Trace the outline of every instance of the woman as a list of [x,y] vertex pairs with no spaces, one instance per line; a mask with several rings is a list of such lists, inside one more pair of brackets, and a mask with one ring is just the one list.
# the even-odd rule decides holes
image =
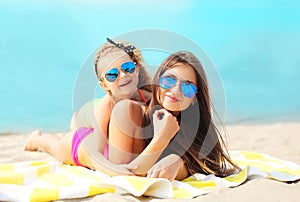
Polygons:
[[95,59],[95,70],[100,86],[108,93],[101,99],[94,100],[85,104],[73,118],[71,125],[71,131],[61,137],[43,133],[37,131],[32,134],[26,144],[25,150],[32,151],[43,151],[48,153],[60,161],[69,164],[83,166],[93,169],[97,169],[104,172],[109,175],[131,174],[124,166],[114,165],[103,157],[107,155],[107,149],[108,129],[111,111],[116,103],[123,99],[131,99],[141,103],[143,106],[151,96],[150,77],[146,70],[141,53],[142,52],[126,42],[121,43],[117,43],[108,38],[108,42],[97,51]]
[[[109,158],[112,162],[121,164],[128,163],[132,167],[137,167],[131,170],[140,175],[144,175],[148,172],[148,176],[153,177],[166,177],[167,174],[161,170],[166,168],[173,173],[166,178],[172,179],[183,179],[188,176],[196,173],[213,174],[220,176],[225,176],[234,173],[238,168],[232,161],[228,155],[227,150],[222,137],[215,125],[212,119],[211,108],[211,104],[206,76],[203,68],[200,62],[192,53],[183,51],[172,54],[160,65],[153,79],[153,86],[152,99],[148,107],[143,106],[136,102],[127,100],[122,101],[115,106],[112,113],[110,127],[109,150]],[[163,165],[167,162],[173,162],[175,159],[175,163],[171,165]],[[159,158],[162,159],[156,163]],[[172,166],[172,169],[167,167]]]

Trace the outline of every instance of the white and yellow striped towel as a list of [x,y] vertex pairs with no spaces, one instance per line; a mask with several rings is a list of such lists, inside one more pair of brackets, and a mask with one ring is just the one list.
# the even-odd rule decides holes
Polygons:
[[122,176],[110,177],[98,171],[94,171],[81,167],[65,165],[57,162],[23,162],[11,164],[0,164],[0,201],[48,201],[61,199],[80,198],[108,192],[129,193],[135,196],[152,196],[160,198],[192,198],[212,191],[219,187],[234,187],[238,186],[249,179],[258,178],[264,178],[287,182],[295,181],[300,179],[300,166],[292,162],[286,161],[260,153],[241,151],[230,153],[235,162],[242,168],[241,172],[224,178],[220,178],[213,175],[196,174],[182,181],[171,181],[160,178],[152,179],[143,177],[129,176]]

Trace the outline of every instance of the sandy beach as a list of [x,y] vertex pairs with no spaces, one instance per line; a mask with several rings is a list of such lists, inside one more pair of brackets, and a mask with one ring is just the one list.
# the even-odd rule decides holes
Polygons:
[[[234,125],[226,126],[228,133],[228,144],[229,150],[245,150],[265,153],[282,159],[291,161],[300,164],[300,122],[296,123],[277,123],[250,125]],[[226,201],[224,202],[241,201],[296,201],[300,201],[300,182],[290,183],[284,183],[272,180],[261,179],[250,180],[235,188],[225,188],[219,189],[213,192],[190,200],[191,201]],[[23,145],[25,144],[28,134],[10,134],[0,134],[0,139],[1,143],[0,148],[0,163],[13,163],[31,160],[38,160],[57,161],[46,153],[38,152],[27,152],[23,151]],[[186,201],[186,199],[159,199],[151,197],[136,197],[129,195],[122,196],[115,194],[108,193],[87,198],[64,200],[65,201],[147,201],[156,202],[161,201],[165,202],[178,201]]]

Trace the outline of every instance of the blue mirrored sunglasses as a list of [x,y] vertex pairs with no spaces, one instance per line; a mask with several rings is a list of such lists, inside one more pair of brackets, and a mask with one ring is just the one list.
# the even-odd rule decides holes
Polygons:
[[105,73],[105,79],[110,82],[114,82],[117,78],[119,74],[119,69],[125,73],[133,73],[135,70],[135,63],[131,61],[129,61],[124,63],[119,67],[121,68],[113,68],[109,70]]
[[[192,98],[197,92],[197,87],[192,83],[185,81],[181,81],[180,86],[182,92],[184,96],[188,98]],[[159,83],[160,87],[165,90],[168,89],[172,88],[176,85],[177,81],[177,79],[173,77],[170,76],[160,77]]]

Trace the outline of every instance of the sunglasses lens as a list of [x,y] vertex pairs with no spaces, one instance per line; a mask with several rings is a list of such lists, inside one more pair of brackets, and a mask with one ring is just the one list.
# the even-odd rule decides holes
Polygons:
[[193,98],[191,97],[195,96],[196,92],[197,92],[197,88],[194,84],[186,82],[182,82],[181,84],[181,88],[182,92],[184,95],[185,96],[188,98]]
[[[106,72],[105,76],[106,80],[110,82],[114,82],[117,79],[118,75],[119,71],[118,73],[118,68],[113,68]],[[121,65],[121,70],[126,73],[133,73],[135,70],[135,64],[133,62],[129,61],[130,62],[126,62]]]
[[[181,90],[184,96],[188,98],[192,98],[196,94],[197,90],[197,88],[194,84],[187,82],[182,82],[181,85]],[[172,77],[166,76],[168,77],[161,77],[159,81],[160,87],[165,90],[168,89],[169,89],[175,86],[177,82],[177,79]]]
[[175,78],[171,77],[161,77],[159,81],[160,87],[164,89],[165,90],[171,88],[175,86],[177,81]]
[[118,76],[118,69],[116,68],[112,68],[114,69],[110,69],[110,70],[106,72],[105,76],[106,80],[110,82],[114,82]]
[[129,61],[130,62],[126,62],[121,65],[121,68],[123,72],[128,73],[133,73],[135,70],[135,64],[133,62]]

